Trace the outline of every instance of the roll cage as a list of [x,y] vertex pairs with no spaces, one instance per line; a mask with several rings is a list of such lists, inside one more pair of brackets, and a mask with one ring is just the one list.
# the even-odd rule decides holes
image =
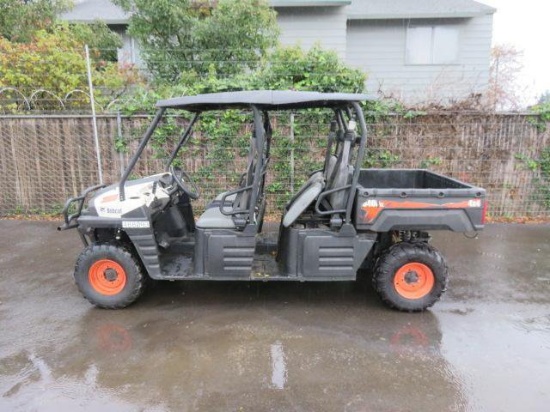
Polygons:
[[[328,139],[324,171],[328,166],[333,145],[336,153],[348,142],[352,147],[358,145],[351,181],[336,187],[330,187],[320,194],[315,204],[315,212],[321,216],[344,214],[343,223],[350,223],[353,206],[353,201],[366,148],[367,130],[362,110],[359,102],[373,99],[366,95],[357,94],[284,91],[246,91],[208,94],[175,98],[157,102],[157,111],[134,155],[131,159],[119,183],[119,194],[121,202],[125,200],[125,184],[167,109],[187,110],[195,114],[189,124],[184,130],[166,165],[166,171],[176,158],[180,150],[189,140],[194,126],[202,112],[216,110],[243,109],[253,111],[254,131],[250,145],[248,166],[239,188],[223,194],[220,204],[220,211],[225,215],[241,215],[244,222],[256,222],[255,213],[259,212],[257,220],[260,227],[265,209],[264,182],[270,156],[271,136],[270,111],[293,110],[316,108],[328,108],[333,110],[335,115],[331,125],[331,132]],[[223,206],[230,195],[247,198],[247,202],[242,202],[248,207],[228,210]],[[332,207],[326,199],[340,192],[347,194],[347,198],[339,208]],[[356,124],[360,126],[356,135]]]

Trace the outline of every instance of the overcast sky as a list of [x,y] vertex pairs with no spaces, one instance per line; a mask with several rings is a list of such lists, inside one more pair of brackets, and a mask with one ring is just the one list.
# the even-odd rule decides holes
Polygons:
[[545,91],[550,89],[550,1],[546,0],[479,0],[479,2],[498,8],[494,18],[493,44],[511,44],[524,52],[523,61],[524,67],[522,75],[522,79],[527,89],[528,103],[532,103]]

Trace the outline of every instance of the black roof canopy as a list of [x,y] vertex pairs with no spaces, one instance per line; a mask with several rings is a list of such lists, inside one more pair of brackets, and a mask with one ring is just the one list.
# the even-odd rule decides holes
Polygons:
[[255,91],[242,91],[204,94],[193,96],[186,96],[158,101],[156,107],[161,108],[183,109],[195,112],[213,110],[235,108],[245,108],[254,105],[261,109],[278,110],[284,110],[304,108],[346,106],[353,102],[359,102],[367,100],[376,100],[371,96],[364,94],[338,93],[328,93],[293,91],[284,91],[259,90]]

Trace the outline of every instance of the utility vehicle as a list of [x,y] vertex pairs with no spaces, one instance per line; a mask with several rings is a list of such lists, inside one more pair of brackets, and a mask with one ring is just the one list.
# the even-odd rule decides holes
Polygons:
[[[139,297],[148,278],[159,280],[324,281],[355,281],[359,269],[371,270],[375,289],[387,306],[406,311],[421,311],[433,305],[446,289],[448,269],[444,258],[429,242],[429,230],[449,230],[457,232],[474,232],[483,229],[486,209],[485,190],[426,170],[361,169],[367,145],[367,128],[360,103],[368,99],[367,95],[355,94],[284,91],[244,91],[207,94],[163,100],[157,103],[158,110],[120,181],[110,186],[101,185],[88,188],[79,196],[68,200],[63,211],[64,221],[59,230],[77,228],[85,246],[77,261],[74,275],[78,288],[91,303],[102,308],[124,308]],[[329,108],[333,114],[327,139],[323,169],[315,171],[284,207],[276,242],[261,235],[266,207],[265,178],[269,165],[272,136],[270,111]],[[230,109],[246,110],[252,114],[253,124],[246,167],[239,185],[216,196],[197,219],[193,213],[192,201],[199,198],[200,190],[189,173],[173,165],[181,148],[189,141],[193,127],[204,111]],[[195,113],[170,156],[164,172],[140,179],[127,180],[168,108],[185,110]]]

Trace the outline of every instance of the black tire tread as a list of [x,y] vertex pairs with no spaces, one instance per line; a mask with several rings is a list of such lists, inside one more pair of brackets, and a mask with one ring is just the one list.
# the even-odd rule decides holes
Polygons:
[[[126,307],[138,299],[145,289],[146,278],[143,273],[142,265],[129,250],[121,246],[117,246],[112,244],[92,244],[84,249],[79,256],[75,265],[75,270],[74,274],[75,282],[80,292],[86,300],[95,306],[105,309],[121,309]],[[83,262],[97,255],[103,255],[105,254],[118,254],[123,258],[129,259],[135,265],[135,278],[131,284],[131,291],[123,299],[119,299],[111,303],[99,302],[87,293],[85,286],[79,282],[77,272],[82,269]]]
[[[439,300],[447,288],[448,278],[448,266],[442,254],[434,247],[424,242],[401,242],[391,246],[381,254],[376,263],[372,279],[374,289],[384,304],[394,309],[409,312],[418,312],[423,311],[432,306]],[[389,278],[393,279],[393,274],[387,272],[392,270],[392,262],[407,261],[417,261],[419,256],[424,258],[428,261],[432,260],[434,264],[432,268],[438,287],[434,287],[435,291],[431,295],[429,301],[420,307],[414,307],[413,305],[405,304],[405,300],[400,302],[394,300],[388,290],[393,282],[390,284],[384,280]]]

